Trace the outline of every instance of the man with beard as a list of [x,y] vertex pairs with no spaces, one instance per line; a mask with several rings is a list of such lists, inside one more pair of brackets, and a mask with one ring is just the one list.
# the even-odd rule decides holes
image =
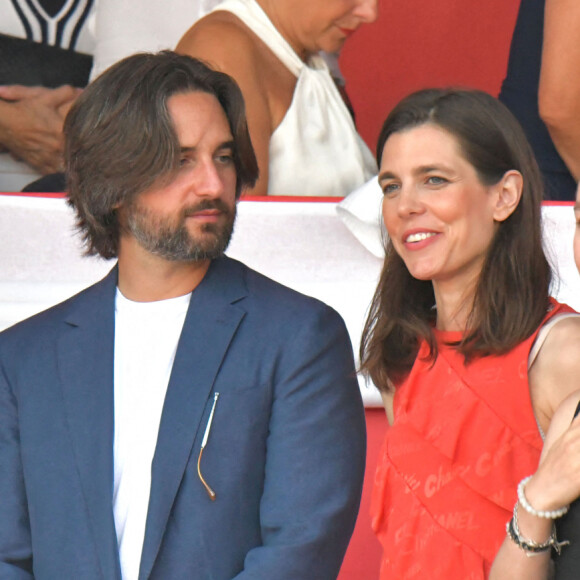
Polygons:
[[103,73],[80,97],[65,122],[67,176],[70,196],[89,254],[119,258],[115,269],[102,281],[65,302],[0,334],[0,577],[4,579],[256,579],[335,579],[357,516],[365,459],[364,418],[353,367],[351,346],[342,319],[327,306],[281,286],[223,255],[232,232],[237,198],[257,177],[256,161],[249,138],[241,94],[233,80],[190,58],[168,52],[132,56]]

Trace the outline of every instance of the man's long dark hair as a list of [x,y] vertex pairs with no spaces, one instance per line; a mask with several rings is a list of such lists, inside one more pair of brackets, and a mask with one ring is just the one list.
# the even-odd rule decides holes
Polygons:
[[[517,170],[523,175],[523,192],[517,208],[505,221],[499,223],[478,280],[467,328],[463,338],[456,346],[468,361],[474,357],[505,353],[532,334],[546,314],[552,275],[551,268],[543,250],[541,226],[541,207],[543,184],[537,164],[523,131],[511,113],[498,101],[482,91],[455,89],[429,89],[412,94],[399,103],[384,122],[377,146],[377,161],[380,166],[384,145],[392,134],[425,124],[432,124],[445,130],[457,140],[463,156],[475,169],[481,183],[488,186],[498,183],[508,170]],[[363,332],[360,351],[361,367],[380,390],[389,391],[403,380],[413,366],[422,338],[428,342],[432,361],[438,354],[432,329],[435,315],[435,300],[432,282],[413,278],[392,245],[388,243],[383,269]]]
[[234,143],[234,159],[237,175],[237,197],[244,188],[253,186],[258,176],[258,166],[248,131],[243,98],[240,89],[230,76],[213,70],[198,60],[169,51],[154,54],[143,53],[131,56],[113,65],[88,86],[73,106],[65,121],[65,156],[69,202],[76,210],[78,227],[83,234],[88,254],[98,254],[107,259],[118,254],[119,232],[116,209],[153,185],[172,178],[179,167],[180,145],[167,106],[168,99],[175,94],[199,91],[215,96],[221,105],[228,120]]

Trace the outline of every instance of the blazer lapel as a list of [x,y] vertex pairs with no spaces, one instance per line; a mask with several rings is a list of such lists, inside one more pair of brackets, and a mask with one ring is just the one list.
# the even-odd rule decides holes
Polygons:
[[143,580],[149,578],[162,541],[164,531],[182,478],[189,460],[205,406],[224,356],[245,312],[236,302],[247,294],[242,265],[225,257],[213,262],[203,281],[194,291],[179,342],[164,405],[152,470],[152,485],[139,578]]
[[120,569],[113,513],[113,447],[114,425],[113,371],[114,355],[114,304],[117,273],[115,268],[104,280],[87,291],[77,299],[76,308],[66,319],[66,328],[58,344],[58,362],[66,415],[71,435],[71,439],[89,517],[104,578],[120,580]]

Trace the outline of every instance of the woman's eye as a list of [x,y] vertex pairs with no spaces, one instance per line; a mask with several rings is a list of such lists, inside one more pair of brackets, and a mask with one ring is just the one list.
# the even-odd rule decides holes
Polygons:
[[442,185],[448,183],[448,180],[442,177],[438,176],[429,176],[427,179],[427,183],[431,185]]
[[388,184],[384,184],[382,189],[385,196],[387,196],[394,193],[399,189],[399,185],[396,183],[386,183]]

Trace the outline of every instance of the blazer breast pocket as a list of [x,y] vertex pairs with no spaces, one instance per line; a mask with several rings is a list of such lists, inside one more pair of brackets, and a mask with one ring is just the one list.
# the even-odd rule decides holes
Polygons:
[[207,401],[191,455],[188,470],[204,489],[211,500],[221,493],[238,494],[241,489],[263,484],[267,440],[270,424],[271,407],[269,386],[260,385],[242,385],[238,388],[212,391]]

